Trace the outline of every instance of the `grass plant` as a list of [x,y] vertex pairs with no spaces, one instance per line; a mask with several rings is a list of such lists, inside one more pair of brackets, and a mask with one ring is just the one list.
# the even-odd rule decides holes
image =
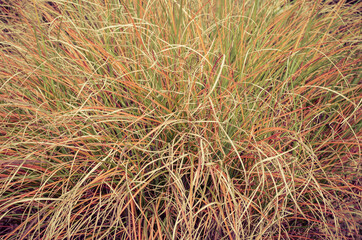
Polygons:
[[348,5],[342,1],[332,4],[319,0],[314,1],[224,0],[57,0],[7,1],[1,0],[0,12],[0,239],[285,239],[357,239],[362,234],[361,189],[361,41],[360,4]]

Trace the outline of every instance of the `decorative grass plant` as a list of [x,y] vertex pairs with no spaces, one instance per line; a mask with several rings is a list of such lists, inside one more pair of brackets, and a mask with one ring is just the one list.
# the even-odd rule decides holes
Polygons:
[[1,0],[0,8],[0,235],[3,240],[18,239],[258,239],[356,239],[361,235],[361,126],[361,4],[349,5],[341,1],[332,4],[322,1],[219,0]]

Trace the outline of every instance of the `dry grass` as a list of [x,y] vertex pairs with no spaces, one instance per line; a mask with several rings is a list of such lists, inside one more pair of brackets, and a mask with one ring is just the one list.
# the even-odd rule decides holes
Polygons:
[[259,0],[161,1],[133,0],[58,0],[48,1],[35,0],[31,1],[1,1],[0,68],[0,234],[3,239],[297,239],[357,239],[361,232],[361,64],[361,24],[358,6],[350,7],[342,4],[324,5],[319,1],[296,1],[292,4],[280,4],[276,1]]

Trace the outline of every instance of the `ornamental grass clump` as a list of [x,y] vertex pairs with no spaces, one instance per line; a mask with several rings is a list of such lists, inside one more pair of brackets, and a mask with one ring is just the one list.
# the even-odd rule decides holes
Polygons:
[[357,239],[361,232],[361,72],[361,25],[359,9],[361,4],[347,5],[342,1],[332,4],[321,1],[288,1],[247,0],[233,1],[225,0],[197,1],[99,0],[3,1],[0,6],[0,233],[2,239],[295,239]]

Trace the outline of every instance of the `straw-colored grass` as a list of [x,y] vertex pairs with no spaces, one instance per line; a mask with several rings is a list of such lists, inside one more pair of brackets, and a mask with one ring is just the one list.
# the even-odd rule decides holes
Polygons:
[[85,0],[21,1],[1,0],[0,10],[0,239],[284,239],[358,239],[362,231],[361,190],[361,37],[360,4],[349,6],[340,1],[337,5],[315,1],[223,0]]

